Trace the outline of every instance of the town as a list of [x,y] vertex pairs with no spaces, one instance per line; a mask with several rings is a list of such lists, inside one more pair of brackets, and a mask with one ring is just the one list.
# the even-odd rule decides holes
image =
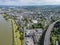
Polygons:
[[[31,6],[31,7],[28,7],[28,6],[27,7],[9,7],[9,8],[4,8],[4,7],[3,8],[0,7],[0,14],[5,14],[11,17],[14,18],[15,21],[17,25],[18,25],[19,27],[17,28],[19,32],[22,32],[23,34],[21,39],[22,42],[21,42],[21,45],[49,45],[50,44],[50,45],[60,45],[59,41],[60,42],[60,36],[59,36],[60,35],[60,32],[59,29],[60,29],[60,7],[51,7],[50,9],[49,7],[44,7],[43,5],[42,7],[33,7]],[[51,30],[53,30],[52,32]],[[56,30],[58,30],[58,32]],[[18,36],[16,36],[17,38]],[[22,40],[24,40],[24,42]],[[22,44],[23,42],[24,44]],[[52,29],[52,28],[54,28]],[[15,31],[15,32],[17,32]],[[57,34],[55,35],[55,34]],[[44,37],[44,36],[46,36]],[[32,8],[31,7],[32,7]],[[5,17],[6,17],[6,16]]]

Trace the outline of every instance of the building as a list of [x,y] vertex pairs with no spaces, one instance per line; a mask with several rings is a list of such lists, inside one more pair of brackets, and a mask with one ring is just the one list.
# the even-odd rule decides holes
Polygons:
[[[41,28],[38,28],[38,29],[31,29],[31,30],[29,30],[27,29],[25,30],[25,39],[26,41],[25,42],[26,45],[30,45],[30,43],[32,43],[31,45],[33,44],[33,45],[37,45],[38,41],[39,41],[40,35],[42,35],[42,32],[43,32]],[[27,38],[28,38],[28,41],[27,41]],[[32,42],[33,42],[33,43]]]
[[58,42],[59,41],[56,41],[56,45],[59,45]]
[[25,45],[34,45],[33,39],[30,37],[26,37],[25,40]]
[[33,23],[38,23],[38,21],[36,20],[32,20]]

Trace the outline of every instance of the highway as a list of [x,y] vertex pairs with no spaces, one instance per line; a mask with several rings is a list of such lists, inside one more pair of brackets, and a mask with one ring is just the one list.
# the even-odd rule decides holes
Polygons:
[[44,45],[50,45],[50,34],[56,22],[60,20],[58,20],[56,21],[49,25],[49,26],[46,32],[44,40]]

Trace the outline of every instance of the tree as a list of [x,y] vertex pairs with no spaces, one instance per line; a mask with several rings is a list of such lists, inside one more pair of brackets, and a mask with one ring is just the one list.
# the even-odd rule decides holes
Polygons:
[[24,36],[22,32],[20,32],[20,36],[21,44],[22,45],[23,43]]

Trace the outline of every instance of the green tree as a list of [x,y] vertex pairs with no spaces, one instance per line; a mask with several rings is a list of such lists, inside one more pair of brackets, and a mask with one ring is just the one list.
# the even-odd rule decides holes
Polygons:
[[22,45],[23,43],[24,36],[22,32],[20,32],[20,36],[21,44]]

